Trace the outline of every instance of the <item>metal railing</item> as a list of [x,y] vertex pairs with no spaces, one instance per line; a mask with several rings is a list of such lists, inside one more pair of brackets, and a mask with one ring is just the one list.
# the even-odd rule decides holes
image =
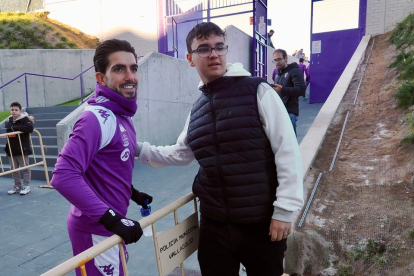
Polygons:
[[43,165],[44,166],[46,181],[47,185],[41,185],[38,187],[45,188],[54,188],[50,184],[46,161],[44,152],[44,148],[41,135],[35,128],[33,132],[37,134],[39,139],[39,144],[41,153],[41,157],[42,161],[37,162],[31,134],[29,133],[31,147],[34,160],[34,164],[26,164],[24,158],[23,159],[24,166],[18,168],[14,168],[13,154],[11,148],[9,137],[17,135],[18,136],[21,153],[23,153],[23,147],[22,147],[20,135],[26,133],[18,131],[2,134],[1,133],[0,138],[6,138],[9,149],[10,155],[10,170],[5,171],[2,159],[0,158],[1,171],[0,176],[2,176],[27,169],[32,167],[39,166]]
[[[119,246],[122,264],[124,271],[124,275],[128,276],[125,254],[122,243],[122,239],[119,235],[114,235],[101,242],[61,264],[41,275],[42,276],[64,276],[79,267],[83,276],[87,276],[85,266],[86,263],[107,250],[117,245]],[[150,225],[152,226],[152,231],[157,261],[158,271],[159,275],[167,275],[162,270],[158,247],[158,243],[156,234],[155,223],[157,221],[171,213],[174,213],[174,220],[176,225],[178,224],[177,213],[177,209],[194,200],[194,214],[198,213],[196,198],[193,193],[190,193],[169,204],[157,211],[139,221],[142,229]],[[181,274],[184,275],[184,270],[183,263],[181,263]]]
[[48,75],[31,73],[26,72],[16,77],[10,81],[0,86],[0,90],[1,89],[12,83],[20,78],[24,76],[25,82],[26,102],[26,107],[29,107],[28,89],[28,85],[27,76],[35,76],[42,77],[59,79],[68,80],[74,80],[79,77],[80,79],[81,100],[83,104],[84,91],[83,93],[83,80],[82,75],[95,66],[93,64],[92,66],[88,68],[79,74],[72,78]]

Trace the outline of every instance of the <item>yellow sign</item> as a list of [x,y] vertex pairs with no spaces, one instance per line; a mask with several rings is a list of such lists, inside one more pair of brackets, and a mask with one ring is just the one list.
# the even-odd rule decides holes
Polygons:
[[199,233],[198,214],[195,213],[186,219],[160,235],[156,237],[158,246],[159,259],[161,267],[162,275],[167,275],[175,268],[197,250],[198,246]]

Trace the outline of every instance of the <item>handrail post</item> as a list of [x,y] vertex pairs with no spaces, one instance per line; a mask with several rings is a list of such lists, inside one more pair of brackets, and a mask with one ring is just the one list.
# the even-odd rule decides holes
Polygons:
[[39,188],[46,188],[55,189],[50,184],[48,172],[48,170],[47,166],[44,152],[44,148],[41,135],[38,131],[34,129],[33,131],[34,133],[35,131],[39,138],[39,143],[42,156],[44,168],[45,170],[45,177],[47,185],[39,185]]
[[26,98],[26,107],[29,107],[28,91],[27,80],[27,76],[25,73],[24,77],[25,75],[25,84]]
[[83,100],[84,95],[83,90],[83,78],[81,74],[80,76],[80,80],[81,94],[81,103],[85,102]]

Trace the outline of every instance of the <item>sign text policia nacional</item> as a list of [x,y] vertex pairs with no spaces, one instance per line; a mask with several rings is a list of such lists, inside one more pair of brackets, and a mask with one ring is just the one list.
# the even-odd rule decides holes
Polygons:
[[161,266],[162,274],[166,275],[172,271],[176,267],[197,250],[198,246],[199,231],[198,214],[194,213],[186,219],[160,235],[157,239],[159,258]]

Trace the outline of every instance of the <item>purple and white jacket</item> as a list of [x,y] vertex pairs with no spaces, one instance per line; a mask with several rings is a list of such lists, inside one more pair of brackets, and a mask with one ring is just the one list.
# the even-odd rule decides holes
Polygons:
[[82,231],[98,235],[109,236],[114,234],[105,229],[98,221],[109,207],[122,216],[126,215],[131,195],[132,172],[134,165],[134,154],[136,146],[136,133],[131,118],[135,113],[137,109],[136,97],[132,99],[126,99],[114,91],[97,83],[95,93],[88,101],[88,105],[84,110],[75,124],[67,142],[59,155],[53,174],[51,185],[57,190],[72,204],[67,218],[68,226],[75,228]]

